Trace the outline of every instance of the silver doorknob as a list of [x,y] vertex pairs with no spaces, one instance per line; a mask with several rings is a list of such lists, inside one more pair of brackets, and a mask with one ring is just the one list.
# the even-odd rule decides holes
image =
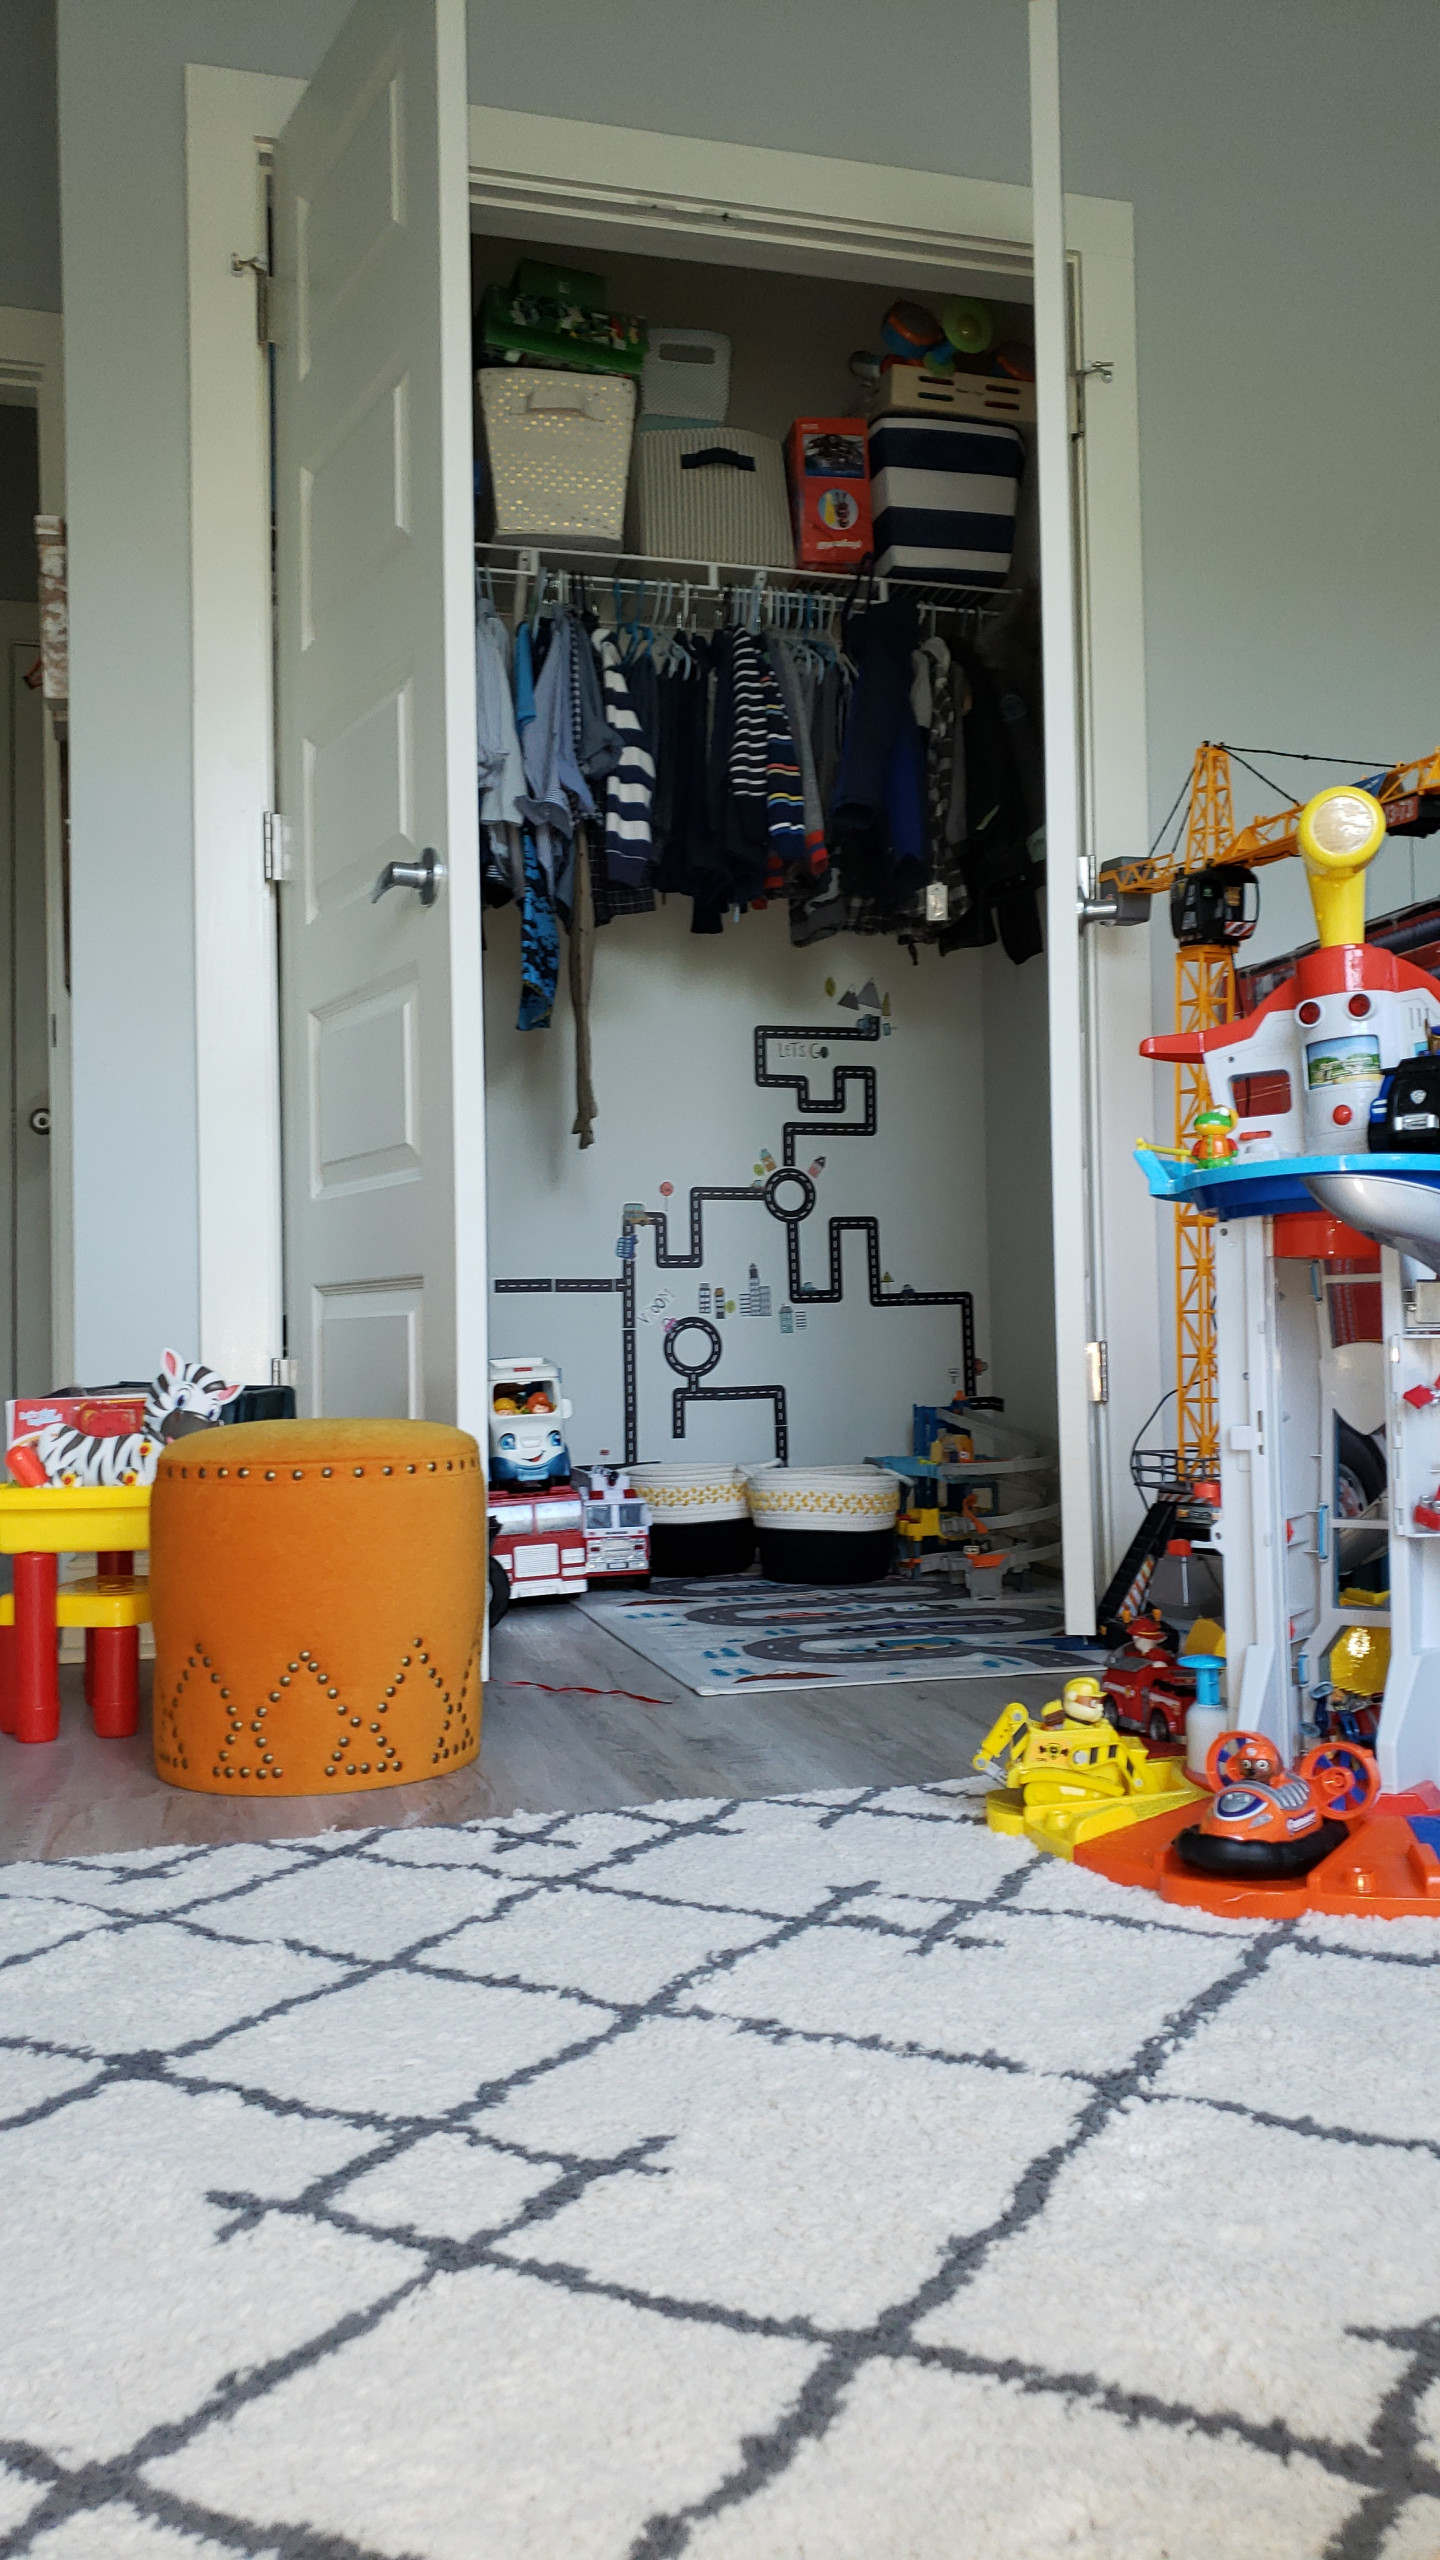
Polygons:
[[371,903],[377,903],[390,889],[398,887],[412,889],[418,892],[421,904],[427,907],[435,903],[440,885],[446,877],[446,870],[432,847],[426,847],[416,862],[389,862],[382,869],[371,891]]

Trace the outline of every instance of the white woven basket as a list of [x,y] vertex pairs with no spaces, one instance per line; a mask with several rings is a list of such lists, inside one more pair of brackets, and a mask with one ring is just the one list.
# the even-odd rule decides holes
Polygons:
[[794,543],[782,450],[774,438],[725,425],[646,431],[636,441],[628,536],[631,549],[642,555],[682,561],[788,566],[794,563]]
[[749,1506],[758,1529],[871,1534],[894,1527],[902,1491],[900,1480],[887,1470],[867,1465],[799,1468],[772,1465],[748,1471]]
[[667,1460],[632,1465],[628,1471],[633,1490],[647,1503],[654,1523],[672,1529],[746,1518],[748,1509],[744,1467],[722,1463],[678,1463]]

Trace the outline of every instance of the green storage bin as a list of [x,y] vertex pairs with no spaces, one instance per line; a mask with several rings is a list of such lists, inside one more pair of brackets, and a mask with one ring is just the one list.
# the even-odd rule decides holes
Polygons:
[[[489,286],[482,301],[480,320],[482,362],[532,362],[554,368],[640,376],[647,350],[647,329],[640,319],[588,306],[580,300],[525,289],[523,266],[509,286]],[[547,279],[554,276],[588,286],[600,281],[530,263],[529,273]]]

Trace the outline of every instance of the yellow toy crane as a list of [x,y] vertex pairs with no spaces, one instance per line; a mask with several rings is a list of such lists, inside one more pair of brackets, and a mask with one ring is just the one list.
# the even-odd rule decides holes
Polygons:
[[[1229,748],[1206,741],[1195,752],[1183,841],[1127,867],[1106,867],[1100,885],[1132,893],[1169,895],[1175,940],[1175,1029],[1182,1032],[1210,1028],[1233,1018],[1238,1010],[1234,949],[1254,927],[1255,909],[1249,903],[1255,869],[1297,855],[1301,801],[1235,830]],[[1188,1484],[1214,1473],[1218,1466],[1212,1215],[1177,1205],[1175,1240],[1177,1475]],[[1440,748],[1408,764],[1392,766],[1368,785],[1386,808],[1388,832],[1427,834],[1440,827],[1440,754]],[[1189,1153],[1198,1115],[1210,1101],[1203,1065],[1188,1063],[1177,1068],[1174,1147]]]

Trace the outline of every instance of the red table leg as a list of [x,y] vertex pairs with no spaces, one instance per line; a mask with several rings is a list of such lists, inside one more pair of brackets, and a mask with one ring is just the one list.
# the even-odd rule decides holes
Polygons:
[[[121,1739],[137,1731],[139,1642],[137,1630],[85,1630],[84,1696],[98,1736]],[[134,1551],[97,1551],[96,1570],[98,1577],[127,1581],[135,1580]]]
[[15,1628],[11,1625],[0,1627],[0,1734],[14,1735],[16,1730],[17,1712],[15,1657]]
[[102,1738],[121,1738],[135,1734],[138,1728],[138,1700],[139,1631],[135,1628],[94,1628],[87,1631],[87,1656],[91,1675],[87,1693],[96,1734]]
[[16,1712],[15,1736],[22,1742],[45,1742],[57,1738],[59,1730],[59,1699],[56,1620],[57,1555],[31,1553],[14,1556]]

